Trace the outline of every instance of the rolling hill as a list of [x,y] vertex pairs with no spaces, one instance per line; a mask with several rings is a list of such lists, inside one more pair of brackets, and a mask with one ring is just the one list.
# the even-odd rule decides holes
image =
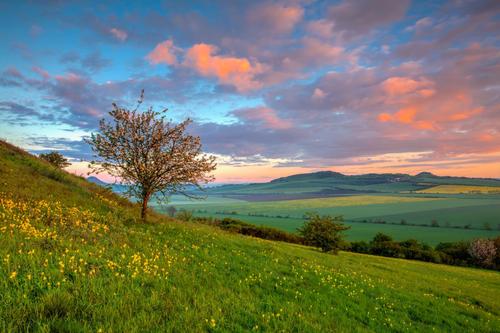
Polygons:
[[367,193],[397,193],[424,190],[439,185],[458,185],[500,187],[500,180],[493,179],[437,176],[427,172],[423,172],[414,176],[406,174],[381,174],[347,175],[330,171],[320,171],[322,172],[300,174],[279,178],[266,183],[224,185],[207,189],[207,194],[230,196],[253,200],[266,199],[270,194],[281,195],[283,199],[291,198],[298,199],[300,194],[302,198],[307,197],[321,197]]
[[106,189],[57,169],[13,146],[0,141],[0,295],[0,326],[2,331],[140,332],[157,331],[223,332],[227,331],[344,332],[436,331],[451,332],[467,331],[496,332],[500,326],[500,273],[493,271],[455,267],[341,252],[338,256],[323,254],[311,248],[230,234],[208,226],[181,222],[153,213],[148,224],[138,221],[138,207]]

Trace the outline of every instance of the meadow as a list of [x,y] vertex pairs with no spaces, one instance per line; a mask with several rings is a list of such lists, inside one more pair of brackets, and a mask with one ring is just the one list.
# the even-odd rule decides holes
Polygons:
[[56,169],[6,144],[0,144],[0,171],[3,189],[0,194],[0,292],[0,330],[10,332],[39,331],[106,332],[182,331],[199,332],[255,331],[318,332],[378,332],[467,331],[496,332],[500,326],[500,274],[495,271],[456,267],[342,252],[336,257],[309,247],[263,240],[228,233],[209,226],[180,222],[153,212],[148,223],[139,222],[139,207],[100,187]]

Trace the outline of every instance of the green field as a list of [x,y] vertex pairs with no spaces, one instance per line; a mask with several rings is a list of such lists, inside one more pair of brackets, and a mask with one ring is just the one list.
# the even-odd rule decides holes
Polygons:
[[254,331],[317,332],[423,332],[432,331],[455,332],[462,331],[495,332],[500,326],[500,276],[499,272],[340,252],[338,256],[323,254],[312,248],[251,238],[227,233],[209,226],[179,222],[153,213],[148,224],[138,221],[139,207],[85,180],[57,170],[0,142],[0,169],[2,189],[0,196],[0,293],[0,330],[7,332],[143,332],[147,331],[232,332]]
[[[216,199],[221,203],[215,203],[216,198],[212,198],[212,203],[206,203],[194,202],[188,205],[181,203],[171,202],[178,209],[194,210],[198,215],[225,217],[231,216],[254,224],[270,226],[293,232],[304,223],[303,215],[308,212],[333,215],[343,215],[351,229],[348,234],[350,240],[369,240],[378,232],[384,232],[399,240],[413,238],[432,244],[446,241],[467,240],[479,237],[494,237],[500,234],[499,224],[500,208],[500,198],[489,196],[485,198],[468,198],[460,197],[430,198],[419,196],[415,197],[406,195],[376,195],[355,196],[311,199],[257,202],[245,202],[222,198]],[[406,224],[429,225],[434,221],[439,224],[440,228],[434,228],[418,226],[399,225],[403,219]],[[389,224],[369,223],[351,223],[351,221],[363,221],[372,222],[385,221]],[[467,230],[463,228],[469,226]]]
[[[420,240],[430,245],[436,245],[441,242],[449,242],[479,238],[493,238],[499,235],[500,232],[493,230],[481,230],[442,227],[436,228],[432,227],[385,224],[354,222],[347,222],[344,223],[352,228],[346,232],[347,240],[352,241],[370,240],[379,232],[392,236],[396,240],[400,241],[410,239],[415,239]],[[242,215],[211,214],[203,213],[195,213],[196,216],[210,216],[220,218],[235,218],[252,224],[269,226],[292,232],[296,232],[298,228],[303,225],[304,220],[300,218],[287,218],[265,217]]]

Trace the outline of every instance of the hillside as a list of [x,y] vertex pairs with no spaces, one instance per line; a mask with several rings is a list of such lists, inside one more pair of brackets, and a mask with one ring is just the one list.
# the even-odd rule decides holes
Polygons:
[[137,207],[102,187],[56,169],[13,146],[0,141],[0,271],[1,281],[0,326],[2,331],[142,332],[149,331],[204,331],[367,332],[408,331],[413,332],[442,331],[452,332],[467,331],[494,332],[500,328],[500,276],[498,272],[448,266],[346,253],[335,256],[320,253],[312,248],[251,238],[227,233],[207,226],[180,222],[153,213],[148,224],[139,222]]

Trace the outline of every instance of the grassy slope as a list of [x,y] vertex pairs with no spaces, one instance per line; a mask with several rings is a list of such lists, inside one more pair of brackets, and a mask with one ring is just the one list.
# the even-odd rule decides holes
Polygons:
[[[326,255],[309,248],[231,235],[207,226],[184,224],[153,215],[151,224],[132,223],[137,209],[81,179],[58,171],[28,156],[12,152],[12,148],[0,143],[0,172],[3,191],[0,212],[0,330],[83,331],[222,331],[285,331],[289,332],[360,331],[451,331],[497,331],[500,326],[500,307],[497,301],[500,296],[500,274],[495,272],[344,253],[337,256]],[[52,236],[39,236],[34,230],[53,231]],[[77,204],[78,209],[69,211],[58,207]],[[30,199],[45,200],[25,205],[21,203]],[[91,232],[86,224],[97,227]],[[108,229],[97,229],[105,223]]]

